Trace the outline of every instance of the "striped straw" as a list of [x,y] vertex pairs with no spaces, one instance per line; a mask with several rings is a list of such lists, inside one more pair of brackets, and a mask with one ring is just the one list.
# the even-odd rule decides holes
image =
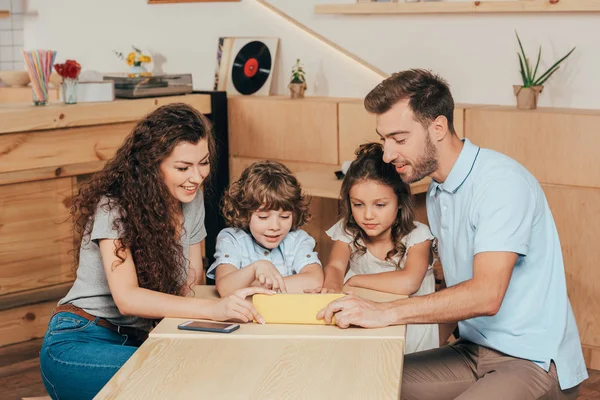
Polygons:
[[32,87],[37,99],[42,100],[48,100],[48,88],[49,78],[51,74],[56,55],[56,51],[48,50],[39,50],[27,51],[22,48],[21,53],[25,62],[25,65],[31,80]]

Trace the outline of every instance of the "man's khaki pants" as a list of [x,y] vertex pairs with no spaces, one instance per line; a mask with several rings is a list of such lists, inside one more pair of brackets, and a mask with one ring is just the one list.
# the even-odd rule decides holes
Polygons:
[[463,340],[460,340],[452,344],[436,349],[406,355],[401,387],[401,400],[439,400],[452,399],[469,400],[473,399],[500,400],[542,399],[546,400],[565,399],[576,399],[579,392],[579,386],[561,392],[555,366],[553,362],[549,372],[530,361],[512,357],[494,350]]

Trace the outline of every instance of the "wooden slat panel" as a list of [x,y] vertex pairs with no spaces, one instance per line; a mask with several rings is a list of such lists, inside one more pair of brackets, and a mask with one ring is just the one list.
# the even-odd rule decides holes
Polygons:
[[0,311],[47,301],[54,299],[59,299],[65,296],[72,287],[72,282],[69,282],[61,284],[15,293],[8,294],[0,297]]
[[3,346],[15,343],[23,342],[31,339],[44,337],[50,317],[53,309],[57,303],[58,299],[55,301],[51,301],[23,307],[2,311],[0,313],[0,346]]
[[374,14],[441,14],[480,13],[530,13],[565,12],[569,13],[580,12],[600,12],[600,3],[596,0],[565,0],[555,1],[541,0],[519,1],[512,0],[506,1],[467,1],[430,3],[422,2],[371,2],[351,4],[316,4],[315,9],[315,14],[361,14],[365,15]]
[[57,129],[56,130],[0,135],[0,173],[27,170],[39,168],[56,168],[64,165],[104,161],[112,157],[125,138],[132,130],[136,123],[121,123],[123,124],[103,125],[89,127]]
[[2,173],[0,173],[0,186],[8,184],[17,183],[36,181],[56,178],[61,177],[70,177],[93,173],[102,169],[106,162],[105,159],[101,161],[94,161],[82,163],[57,166],[52,166],[26,170]]
[[[32,104],[32,89],[29,85],[25,87],[0,87],[0,103],[23,103]],[[59,89],[49,89],[49,96],[51,100],[59,99]]]
[[[305,171],[339,170],[339,165],[335,164],[329,164],[315,163],[296,161],[285,160],[273,158],[269,158],[272,160],[278,161],[286,165],[294,173]],[[254,162],[264,160],[264,158],[248,157],[229,157],[229,162],[230,180],[233,181],[238,179],[245,168]]]
[[22,132],[80,126],[99,125],[136,121],[160,106],[177,102],[181,102],[191,105],[204,114],[209,114],[211,110],[211,103],[209,95],[194,94],[185,96],[174,96],[129,100],[117,100],[112,102],[98,103],[80,103],[72,105],[66,105],[61,102],[55,102],[43,107],[36,107],[26,104],[0,104],[0,133]]
[[229,120],[229,148],[231,156],[239,156],[263,158],[273,158],[298,161],[337,164],[338,160],[337,147],[337,103],[329,101],[296,101],[288,99],[270,100],[248,97],[235,97],[230,99],[228,104]]
[[376,116],[367,112],[362,103],[339,103],[339,145],[340,165],[344,161],[354,160],[355,156],[354,153],[359,145],[368,142],[375,142],[380,139],[376,132]]
[[72,266],[72,255],[68,252],[73,248],[72,225],[69,210],[71,203],[71,178],[63,178],[53,180],[0,186],[0,295],[68,282],[73,279]]
[[600,270],[597,266],[598,260],[598,247],[592,242],[600,236],[600,189],[583,188],[551,185],[543,185],[544,190],[558,229],[564,259],[569,297],[575,314],[581,339],[583,345],[600,347]]
[[600,146],[600,135],[597,128],[600,124],[600,115],[586,114],[578,112],[554,112],[539,110],[528,111],[480,108],[466,110],[466,136],[477,145],[501,152],[519,161],[542,183],[581,186],[600,188],[600,169],[598,162],[597,150]]
[[582,345],[583,352],[586,365],[589,369],[600,370],[600,347],[594,347]]
[[[354,153],[360,144],[379,141],[379,137],[376,132],[376,116],[372,114],[367,113],[362,103],[352,103],[348,102],[339,104],[339,144],[340,164],[346,160],[352,160],[355,158]],[[460,108],[456,108],[454,114],[454,124],[456,133],[460,138],[464,137],[464,109]]]
[[333,243],[331,239],[327,236],[325,232],[338,221],[338,204],[337,200],[317,197],[313,197],[311,203],[310,209],[313,219],[306,225],[302,228],[314,238],[316,242],[316,250],[321,263],[325,266],[328,261]]

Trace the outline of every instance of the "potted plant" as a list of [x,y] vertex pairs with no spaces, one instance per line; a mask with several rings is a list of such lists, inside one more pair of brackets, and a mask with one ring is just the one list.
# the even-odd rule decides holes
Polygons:
[[533,69],[526,55],[518,34],[516,34],[521,53],[517,53],[519,58],[520,69],[523,85],[513,85],[514,93],[517,97],[517,108],[522,109],[535,109],[537,106],[537,99],[543,88],[543,84],[559,69],[562,62],[573,53],[575,47],[569,51],[566,55],[556,62],[542,74],[538,76],[538,69],[541,57],[541,45],[539,48],[537,60],[535,67]]
[[307,87],[305,77],[305,73],[299,59],[297,59],[295,64],[292,69],[292,77],[288,87],[290,90],[290,97],[293,99],[300,98],[304,98],[304,93]]

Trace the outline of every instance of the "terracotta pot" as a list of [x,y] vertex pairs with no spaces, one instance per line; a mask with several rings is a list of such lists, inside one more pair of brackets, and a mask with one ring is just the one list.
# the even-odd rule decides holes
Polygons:
[[288,87],[290,91],[290,96],[293,100],[294,99],[304,98],[304,93],[307,87],[306,83],[289,83]]
[[524,87],[517,85],[513,85],[514,93],[517,97],[517,109],[537,109],[537,102],[539,94],[543,91],[543,86]]

